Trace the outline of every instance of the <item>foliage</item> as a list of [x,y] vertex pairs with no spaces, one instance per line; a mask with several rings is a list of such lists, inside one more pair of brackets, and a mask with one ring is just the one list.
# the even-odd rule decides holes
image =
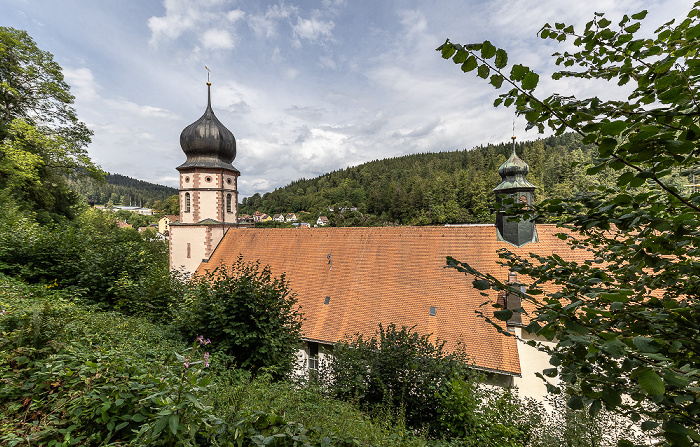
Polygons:
[[78,119],[72,106],[74,100],[64,79],[59,65],[53,61],[53,55],[40,49],[26,32],[7,27],[0,27],[0,187],[7,190],[17,200],[19,205],[29,210],[40,211],[40,218],[47,220],[60,216],[73,217],[77,198],[68,188],[62,176],[66,174],[87,175],[99,178],[101,171],[92,162],[88,156],[85,148],[90,141],[91,131]]
[[0,413],[7,424],[3,425],[0,437],[5,445],[67,445],[108,443],[110,439],[129,438],[134,424],[152,411],[142,401],[157,385],[162,376],[158,371],[163,353],[180,346],[168,338],[168,331],[160,327],[156,328],[142,320],[125,318],[116,314],[93,312],[76,305],[69,294],[44,286],[28,286],[5,277],[0,277],[0,373],[3,385],[0,389]]
[[612,411],[602,410],[593,417],[588,412],[573,410],[567,406],[567,401],[570,396],[560,394],[550,396],[549,402],[551,406],[548,417],[537,427],[535,431],[533,444],[545,447],[550,446],[581,447],[616,446],[619,440],[627,438],[639,445],[654,445],[654,434],[641,432],[635,429],[632,421]]
[[[325,215],[337,226],[373,226],[388,223],[419,225],[455,223],[475,223],[494,222],[495,199],[490,191],[501,181],[496,169],[507,159],[512,149],[510,144],[482,146],[463,151],[417,154],[370,162],[357,166],[332,172],[314,179],[300,179],[269,193],[244,198],[240,208],[240,214],[251,214],[257,210],[270,214],[296,212],[301,221],[313,222],[321,215]],[[538,188],[537,200],[552,197],[564,197],[587,186],[608,182],[607,171],[603,171],[593,178],[585,176],[585,167],[595,156],[594,146],[582,144],[580,138],[572,133],[560,136],[516,144],[518,153],[530,163],[531,171],[528,177]],[[309,211],[309,217],[302,217],[301,210]],[[579,162],[580,166],[572,167],[572,162]],[[330,212],[328,207],[333,207],[336,212]],[[356,206],[358,211],[349,211]]]
[[[448,353],[444,348],[444,342],[432,343],[427,335],[421,335],[405,327],[398,329],[393,324],[385,328],[380,326],[376,336],[368,340],[359,335],[352,340],[335,346],[332,357],[321,368],[320,381],[333,397],[357,402],[364,409],[375,413],[383,411],[391,413],[399,420],[405,419],[406,426],[412,429],[425,431],[432,437],[444,436],[448,438],[470,435],[481,431],[477,422],[477,408],[484,407],[478,396],[475,372],[469,371],[466,357],[459,352]],[[502,438],[493,431],[493,435],[501,442],[513,433]]]
[[[507,53],[488,42],[464,46],[448,41],[438,49],[466,72],[476,69],[478,75],[495,86],[510,85],[510,91],[499,96],[494,104],[512,106],[540,131],[547,126],[559,133],[571,129],[597,148],[598,158],[586,174],[592,175],[606,167],[615,171],[615,185],[592,189],[567,200],[548,200],[535,210],[536,215],[554,218],[570,231],[561,234],[574,248],[585,251],[587,261],[573,262],[556,255],[525,259],[506,252],[500,254],[510,269],[533,279],[524,293],[512,288],[532,309],[527,330],[554,342],[554,347],[540,346],[550,354],[552,367],[543,371],[544,376],[561,378],[561,382],[550,384],[551,391],[570,393],[569,406],[595,414],[602,408],[613,409],[633,419],[645,431],[659,427],[666,443],[679,446],[699,445],[700,416],[700,307],[697,278],[700,267],[700,191],[680,188],[674,181],[674,172],[686,176],[697,173],[700,162],[698,114],[700,67],[698,53],[700,30],[700,3],[695,4],[684,20],[666,22],[649,37],[637,36],[646,12],[623,17],[617,26],[598,12],[581,34],[565,24],[545,25],[540,32],[541,38],[572,42],[575,50],[556,53],[556,63],[566,68],[553,74],[554,79],[614,81],[630,93],[625,100],[555,94],[543,99],[534,95],[540,77],[524,65],[514,64],[507,75]],[[476,277],[475,287],[503,289],[509,286],[452,259],[450,265]],[[502,310],[496,317],[508,319],[512,310]]]
[[149,314],[157,318],[168,318],[169,302],[179,291],[179,282],[168,271],[168,255],[166,242],[154,239],[150,232],[139,233],[131,228],[120,229],[116,226],[114,216],[97,210],[87,210],[75,221],[44,227],[29,224],[30,218],[18,218],[16,208],[0,208],[0,216],[11,215],[10,219],[22,225],[0,232],[0,272],[20,278],[32,283],[40,283],[73,290],[82,294],[86,300],[109,309],[120,309],[125,312],[136,312],[142,315]]
[[80,177],[73,177],[67,178],[71,188],[89,202],[105,205],[110,199],[114,205],[152,207],[154,211],[169,214],[179,214],[179,200],[176,188],[159,185],[117,174],[107,173],[103,181]]
[[277,278],[272,276],[269,267],[262,268],[256,263],[244,263],[240,257],[233,265],[219,268],[194,278],[178,308],[175,323],[181,331],[191,337],[200,334],[209,334],[216,350],[232,357],[239,367],[254,371],[265,370],[277,378],[284,377],[292,371],[301,333],[301,314],[297,305],[296,295],[290,290],[284,276]]
[[247,420],[253,419],[258,420],[265,414],[274,415],[284,415],[286,421],[294,421],[307,429],[305,435],[310,441],[321,442],[324,437],[331,439],[356,439],[363,445],[423,445],[423,440],[417,437],[409,436],[404,427],[390,419],[371,419],[351,403],[327,398],[323,392],[313,384],[302,385],[286,381],[272,381],[271,376],[264,374],[254,377],[241,370],[234,370],[223,376],[215,398],[215,412],[228,424],[238,424],[242,416]]

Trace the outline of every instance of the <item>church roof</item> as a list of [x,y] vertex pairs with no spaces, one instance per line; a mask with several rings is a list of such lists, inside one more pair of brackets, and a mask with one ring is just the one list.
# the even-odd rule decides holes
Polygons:
[[[262,265],[270,265],[273,275],[285,274],[292,290],[298,294],[298,300],[305,317],[302,330],[304,337],[311,340],[332,343],[357,333],[372,337],[380,324],[412,327],[421,334],[432,334],[433,338],[447,341],[447,349],[454,349],[461,344],[478,367],[516,375],[521,373],[515,337],[504,337],[474,313],[486,299],[472,286],[472,279],[453,269],[444,268],[449,255],[505,281],[508,276],[507,269],[496,264],[498,249],[505,248],[523,255],[532,252],[546,256],[555,251],[566,258],[564,251],[572,253],[555,234],[561,231],[552,225],[539,225],[540,242],[520,249],[497,240],[493,224],[442,227],[386,227],[291,229],[230,229],[207,262],[200,265],[196,273],[201,274],[218,266],[234,264],[240,253],[246,261],[260,261]],[[490,307],[481,308],[487,313],[494,309]]]

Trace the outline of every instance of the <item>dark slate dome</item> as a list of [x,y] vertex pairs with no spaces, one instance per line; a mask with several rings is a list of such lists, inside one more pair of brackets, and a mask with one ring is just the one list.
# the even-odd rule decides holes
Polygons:
[[236,158],[236,142],[233,133],[224,126],[216,117],[211,107],[211,94],[210,90],[211,84],[207,83],[208,87],[208,103],[204,114],[196,121],[185,128],[180,135],[180,145],[187,158],[186,162],[177,168],[222,168],[237,171],[231,163]]

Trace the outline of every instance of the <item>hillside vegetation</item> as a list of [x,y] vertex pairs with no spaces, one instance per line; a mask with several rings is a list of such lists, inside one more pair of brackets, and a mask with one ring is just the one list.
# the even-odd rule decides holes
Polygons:
[[107,173],[103,181],[82,177],[70,177],[69,182],[70,187],[77,193],[91,202],[102,205],[111,201],[113,205],[138,206],[153,208],[161,208],[166,200],[172,196],[178,194],[178,189],[151,183],[119,174]]
[[[304,211],[313,215],[325,214],[338,226],[396,224],[420,225],[454,223],[481,223],[494,221],[495,198],[491,190],[502,181],[496,170],[512,153],[511,142],[459,151],[417,154],[371,162],[332,172],[314,179],[300,179],[272,192],[243,199],[240,213],[251,213],[257,210],[269,214]],[[567,197],[591,185],[607,181],[606,171],[594,177],[585,175],[586,167],[594,159],[596,151],[593,147],[583,145],[580,138],[573,134],[558,136],[516,144],[516,152],[530,167],[529,181],[538,187],[536,197],[538,202],[546,198]],[[357,207],[357,212],[339,212],[340,208]],[[336,213],[330,213],[328,207],[334,207]]]

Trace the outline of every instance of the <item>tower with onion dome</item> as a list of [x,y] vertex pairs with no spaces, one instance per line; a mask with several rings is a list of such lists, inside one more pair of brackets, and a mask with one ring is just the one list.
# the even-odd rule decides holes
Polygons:
[[240,172],[231,164],[236,156],[236,141],[233,133],[218,120],[211,107],[211,83],[207,81],[208,99],[206,110],[202,116],[183,130],[180,136],[180,145],[186,156],[186,161],[178,167],[179,179],[180,221],[170,225],[170,269],[180,270],[190,273],[195,271],[198,265],[209,257],[227,230],[237,224],[237,213],[238,199],[237,182]]
[[[510,158],[498,168],[498,172],[502,179],[501,183],[494,189],[498,203],[508,208],[516,204],[523,204],[526,208],[532,206],[534,202],[534,190],[537,188],[526,179],[530,166],[517,156],[515,149],[515,136],[513,136],[513,149]],[[521,219],[516,216],[509,216],[503,211],[499,211],[496,218],[497,238],[519,247],[529,243],[539,241],[534,220],[529,219]]]

